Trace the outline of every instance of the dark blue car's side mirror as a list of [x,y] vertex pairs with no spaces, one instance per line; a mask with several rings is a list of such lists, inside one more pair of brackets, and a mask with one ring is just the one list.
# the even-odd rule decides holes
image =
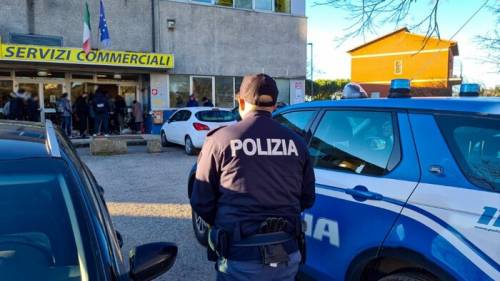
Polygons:
[[130,251],[129,256],[130,270],[129,274],[131,279],[135,281],[149,281],[161,275],[169,270],[175,262],[178,250],[177,246],[172,243],[158,242],[156,243],[151,243],[142,245],[134,248]]

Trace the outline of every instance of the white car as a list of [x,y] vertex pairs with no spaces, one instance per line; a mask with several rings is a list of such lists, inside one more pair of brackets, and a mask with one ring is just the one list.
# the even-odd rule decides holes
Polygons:
[[167,146],[172,143],[182,145],[184,145],[186,154],[191,155],[195,154],[197,150],[201,148],[204,142],[206,136],[209,131],[220,127],[230,125],[236,123],[234,113],[229,110],[210,107],[187,107],[178,109],[163,125],[161,129],[161,140],[162,146]]

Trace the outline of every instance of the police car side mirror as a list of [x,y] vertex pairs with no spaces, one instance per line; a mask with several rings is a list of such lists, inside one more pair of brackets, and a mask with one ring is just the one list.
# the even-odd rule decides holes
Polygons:
[[130,270],[129,275],[132,281],[148,281],[156,278],[169,270],[174,265],[178,250],[177,246],[173,243],[159,242],[152,243],[141,245],[132,249],[129,254],[129,265]]

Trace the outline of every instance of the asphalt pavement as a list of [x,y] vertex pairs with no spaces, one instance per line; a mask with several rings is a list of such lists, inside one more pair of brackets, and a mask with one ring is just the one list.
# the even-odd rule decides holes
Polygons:
[[105,197],[116,229],[121,232],[125,243],[122,250],[124,257],[128,260],[128,253],[131,247],[149,242],[162,241],[174,242],[180,247],[176,263],[171,270],[156,280],[174,281],[181,280],[215,280],[214,264],[206,260],[206,250],[198,244],[194,236],[191,221],[191,211],[187,194],[187,176],[192,166],[196,161],[196,157],[185,155],[182,147],[170,147],[157,154],[147,154],[145,146],[129,147],[129,154],[110,156],[93,156],[88,154],[88,148],[82,148],[78,149],[79,154],[92,171],[98,181],[105,191]]

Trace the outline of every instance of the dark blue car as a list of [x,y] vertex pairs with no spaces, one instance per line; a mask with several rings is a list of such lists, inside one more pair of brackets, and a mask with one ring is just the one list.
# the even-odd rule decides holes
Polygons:
[[80,159],[68,140],[48,121],[45,125],[38,123],[0,121],[0,281],[35,280],[152,280],[170,269],[174,263],[177,253],[177,248],[174,244],[161,242],[142,245],[132,249],[129,255],[130,269],[126,269],[120,248],[123,243],[119,232],[114,230],[103,196],[104,190],[98,184],[90,171]]

